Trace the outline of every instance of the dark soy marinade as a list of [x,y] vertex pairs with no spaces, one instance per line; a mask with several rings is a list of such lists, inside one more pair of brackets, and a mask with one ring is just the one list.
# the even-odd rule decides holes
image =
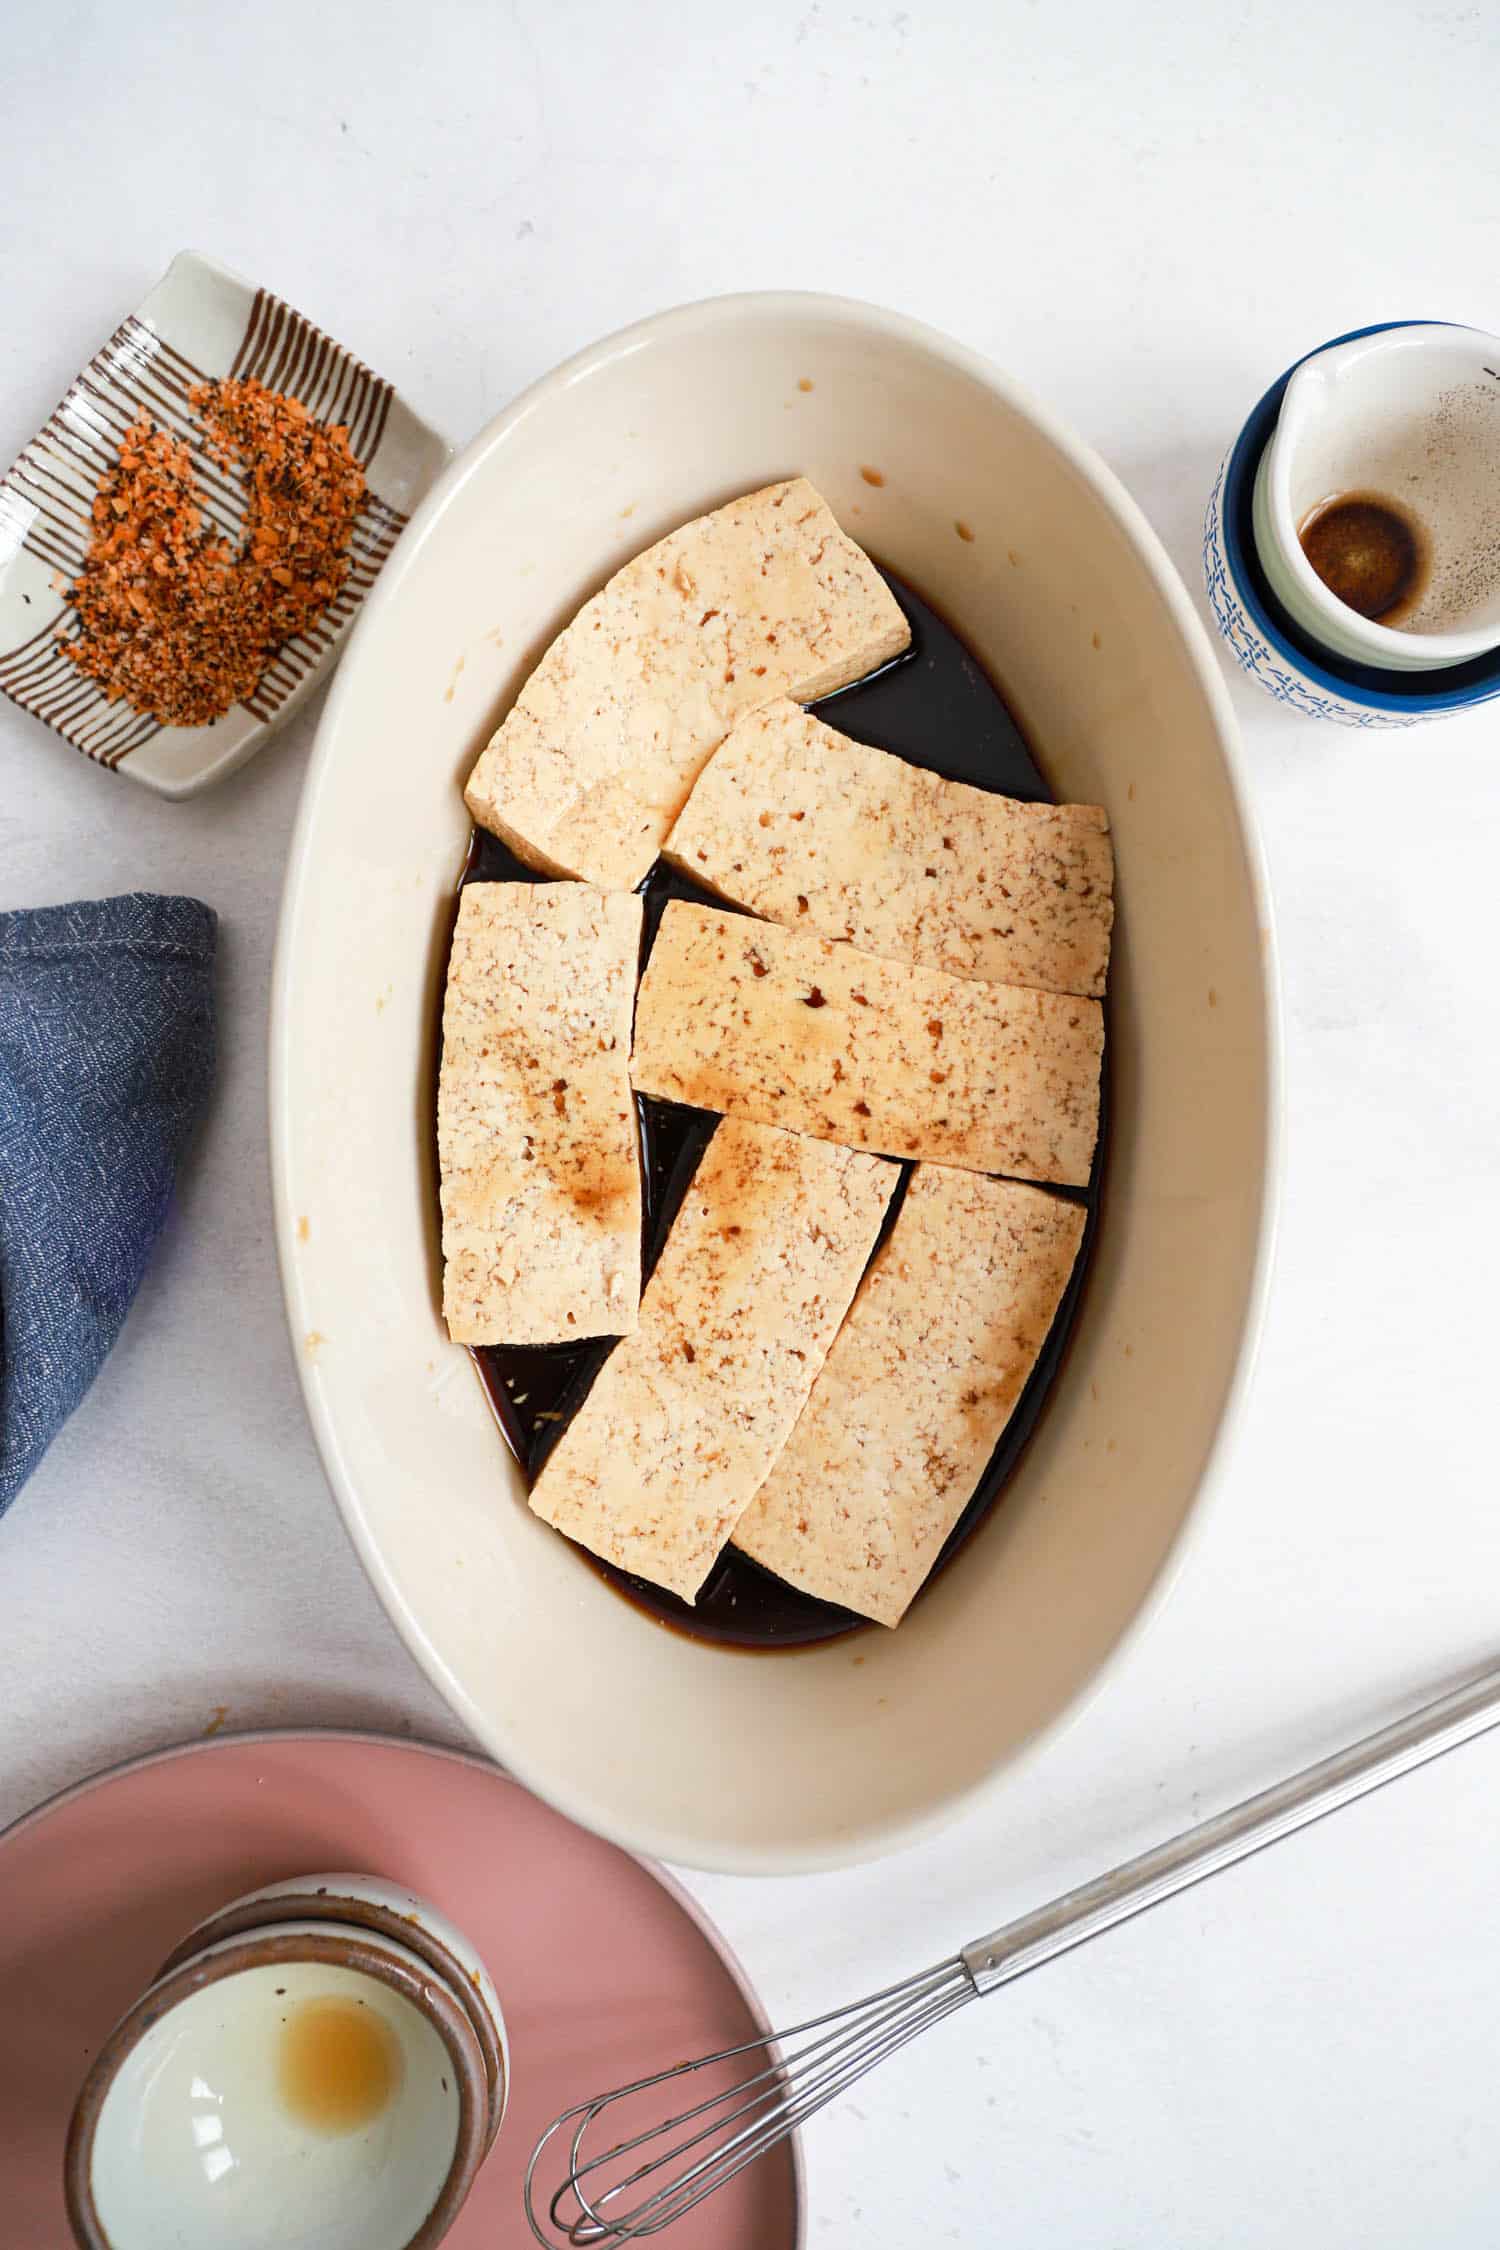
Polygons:
[[1339,600],[1366,619],[1398,629],[1416,608],[1425,589],[1430,567],[1429,541],[1420,523],[1398,502],[1373,493],[1353,493],[1325,500],[1310,512],[1299,528],[1299,541],[1316,575]]
[[[948,777],[1030,801],[1050,800],[1051,793],[999,691],[952,629],[902,582],[885,574],[912,627],[912,648],[876,675],[812,707],[839,731]],[[715,1564],[694,1606],[579,1550],[581,1557],[629,1599],[662,1622],[708,1642],[751,1650],[789,1649],[822,1643],[857,1630],[866,1622],[788,1586],[730,1547]],[[597,1340],[568,1346],[472,1348],[472,1355],[504,1438],[530,1484],[614,1344]],[[1055,1381],[1076,1315],[1096,1227],[1107,1109],[1106,1077],[1099,1144],[1086,1200],[1089,1220],[1076,1268],[1036,1367],[967,1507],[946,1543],[932,1576],[946,1568],[996,1501],[1012,1474]],[[716,1119],[675,1105],[636,1096],[643,1162],[645,1271],[649,1274]],[[675,870],[659,865],[644,884],[646,953],[669,898],[726,903]],[[475,831],[461,880],[539,880],[495,837]]]

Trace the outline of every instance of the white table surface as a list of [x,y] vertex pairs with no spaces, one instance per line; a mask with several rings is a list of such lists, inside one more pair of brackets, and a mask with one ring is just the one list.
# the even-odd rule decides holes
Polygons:
[[[1435,313],[1495,327],[1500,218],[1492,123],[1500,50],[1492,11],[1406,0],[1201,0],[1199,5],[753,0],[736,9],[581,0],[108,8],[14,11],[1,81],[0,454],[18,448],[98,341],[186,243],[266,282],[360,352],[457,440],[575,346],[665,303],[757,285],[823,286],[904,307],[990,353],[1092,439],[1143,502],[1196,594],[1199,516],[1220,453],[1264,384],[1306,347],[1366,320]],[[1289,1154],[1278,1274],[1253,1405],[1232,1469],[1168,1608],[1079,1724],[940,1841],[857,1873],[784,1883],[692,1878],[760,1983],[773,2018],[863,1990],[1227,1801],[1500,1653],[1500,1491],[1493,1436],[1500,1078],[1494,989],[1500,754],[1494,711],[1373,741],[1291,717],[1233,679],[1279,910],[1288,1048]],[[1474,1747],[951,2023],[810,2132],[810,2244],[892,2250],[955,2242],[1082,2250],[1492,2250],[1500,2230],[1495,2027],[1500,2018],[1500,1739]],[[282,863],[316,712],[217,793],[177,807],[100,773],[7,704],[0,708],[0,907],[143,887],[197,892],[222,914],[221,1082],[142,1296],[92,1393],[0,1529],[0,1819],[121,1756],[228,1726],[354,1723],[461,1739],[383,1618],[329,1502],[294,1380],[272,1247],[264,1120],[266,1000]]]

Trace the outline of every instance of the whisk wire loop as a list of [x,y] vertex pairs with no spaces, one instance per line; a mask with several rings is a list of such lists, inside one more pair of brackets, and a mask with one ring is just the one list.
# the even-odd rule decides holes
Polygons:
[[[637,2080],[567,2111],[552,2123],[533,2152],[526,2177],[525,2206],[534,2238],[552,2250],[561,2242],[573,2250],[643,2240],[675,2222],[898,2049],[977,1995],[972,1975],[955,1956],[851,2004],[816,2015],[771,2038],[750,2041]],[[632,2097],[755,2056],[766,2060],[707,2097],[589,2154],[588,2136],[601,2117]],[[567,2173],[546,2207],[547,2233],[535,2207],[535,2185],[542,2156],[554,2137],[569,2128]]]

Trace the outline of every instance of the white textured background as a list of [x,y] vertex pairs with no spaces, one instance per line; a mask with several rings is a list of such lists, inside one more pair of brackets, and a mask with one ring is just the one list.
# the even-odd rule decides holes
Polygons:
[[[350,344],[457,440],[565,352],[652,309],[704,293],[776,285],[820,286],[891,302],[983,348],[1072,419],[1137,492],[1196,591],[1198,519],[1218,458],[1254,397],[1301,350],[1363,321],[1434,314],[1499,326],[1498,19],[1477,5],[1137,4],[696,5],[262,0],[254,9],[155,6],[12,9],[0,86],[0,453],[12,454],[178,247],[197,245],[273,288]],[[1375,741],[1299,722],[1235,682],[1280,913],[1289,1051],[1289,1169],[1278,1280],[1252,1413],[1232,1474],[1166,1614],[1085,1721],[963,1827],[894,1863],[791,1885],[695,1880],[762,1985],[773,2017],[881,1981],[1371,1723],[1500,1649],[1500,1487],[1494,1441],[1500,1067],[1494,1030],[1500,723],[1487,713]],[[950,2242],[1097,2250],[1491,2250],[1499,2237],[1500,1741],[1475,1748],[955,2021],[810,2134],[811,2244],[893,2250]],[[99,773],[6,704],[0,708],[0,907],[142,886],[197,891],[223,915],[222,1083],[150,1278],[97,1387],[0,1530],[0,1818],[123,1754],[231,1723],[364,1722],[454,1738],[364,1584],[326,1495],[293,1381],[271,1241],[264,1125],[266,997],[282,861],[315,715],[214,795],[174,807]]]

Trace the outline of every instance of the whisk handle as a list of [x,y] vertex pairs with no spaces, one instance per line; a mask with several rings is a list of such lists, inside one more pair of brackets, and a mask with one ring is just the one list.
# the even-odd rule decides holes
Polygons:
[[979,1993],[985,1993],[1215,1874],[1500,1723],[1500,1670],[1495,1670],[1255,1796],[965,1947],[961,1956]]

